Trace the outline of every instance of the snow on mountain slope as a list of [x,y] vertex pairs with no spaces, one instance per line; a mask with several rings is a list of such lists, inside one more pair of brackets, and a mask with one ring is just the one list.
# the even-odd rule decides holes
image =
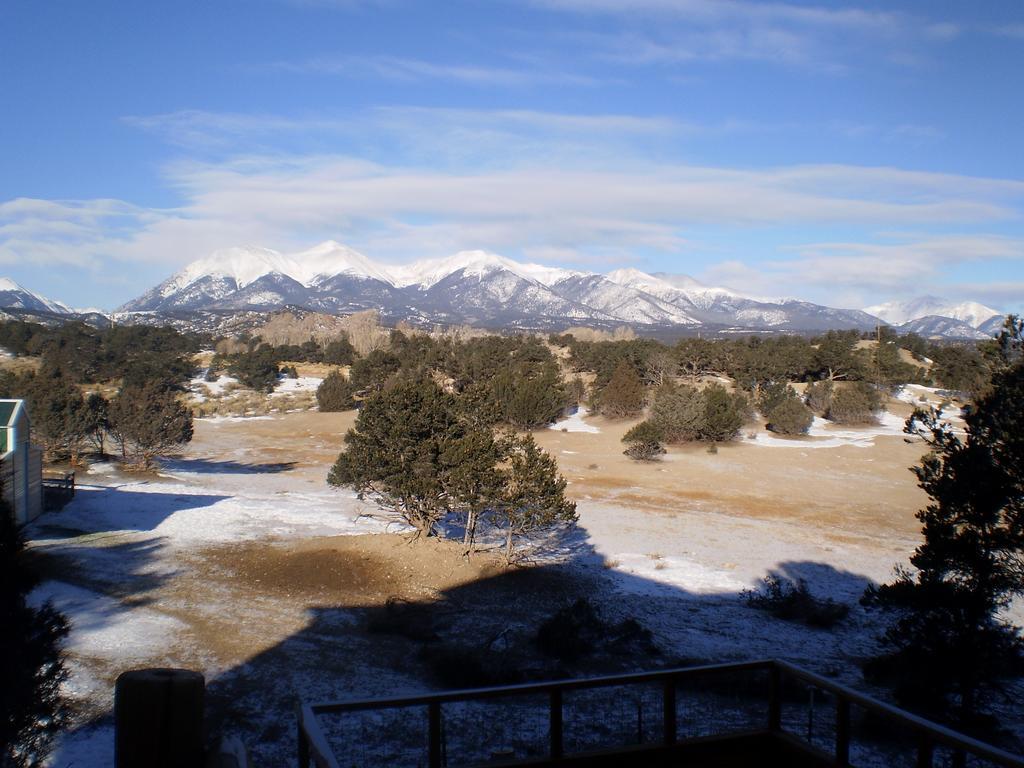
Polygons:
[[587,306],[592,307],[613,317],[628,322],[645,324],[692,325],[700,322],[675,304],[663,301],[641,289],[625,285],[601,275],[591,274],[566,277],[552,285],[552,289],[557,293]]
[[320,244],[308,250],[293,254],[289,257],[294,263],[294,272],[286,274],[301,283],[308,286],[341,274],[371,278],[394,285],[394,279],[386,267],[376,264],[361,253],[349,247],[332,240]]
[[976,329],[993,317],[1001,315],[999,311],[976,302],[953,303],[939,297],[925,296],[905,301],[894,301],[868,307],[863,310],[895,325],[902,325],[911,321],[933,316],[949,318],[962,322]]
[[534,264],[524,264],[493,253],[481,250],[460,251],[452,256],[443,258],[422,260],[408,265],[391,267],[390,271],[395,285],[400,287],[417,286],[423,289],[428,289],[447,277],[462,270],[463,275],[481,277],[503,269],[525,279],[548,286],[575,273],[567,270]]
[[159,292],[163,297],[168,297],[205,277],[226,278],[241,288],[272,272],[289,275],[295,271],[295,263],[279,252],[269,249],[254,247],[231,247],[214,251],[210,256],[193,262],[160,286]]
[[59,314],[68,314],[73,311],[64,304],[58,301],[52,300],[25,288],[14,281],[4,277],[0,279],[0,307],[7,308],[23,309],[33,311],[49,312]]

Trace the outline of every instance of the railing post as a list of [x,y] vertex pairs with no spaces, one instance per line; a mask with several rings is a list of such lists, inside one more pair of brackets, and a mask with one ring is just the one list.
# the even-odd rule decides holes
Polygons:
[[677,710],[676,681],[674,677],[669,677],[664,681],[663,688],[663,730],[664,744],[668,746],[676,744],[677,740]]
[[555,688],[550,691],[549,710],[549,723],[550,745],[549,753],[552,760],[561,760],[563,756],[563,712],[562,689]]
[[441,768],[442,763],[441,758],[441,709],[440,702],[436,701],[431,701],[428,705],[428,762],[429,768]]
[[851,735],[850,710],[850,702],[842,696],[838,696],[836,707],[836,730],[835,753],[835,764],[841,768],[849,767],[849,754]]
[[771,732],[777,732],[781,730],[781,698],[782,678],[780,668],[774,662],[770,668],[770,684],[768,718],[768,727]]
[[928,738],[926,734],[922,733],[919,738],[919,742],[917,755],[916,768],[933,768],[933,761],[934,745]]

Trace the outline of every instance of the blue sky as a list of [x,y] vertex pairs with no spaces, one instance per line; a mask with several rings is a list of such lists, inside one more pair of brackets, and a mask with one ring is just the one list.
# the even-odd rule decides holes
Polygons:
[[388,264],[479,248],[546,264],[603,271],[623,266],[685,274],[761,295],[791,295],[837,306],[860,306],[927,293],[984,302],[1006,312],[1024,307],[1024,3],[866,2],[856,4],[730,0],[493,0],[430,3],[399,0],[248,0],[161,3],[8,0],[0,5],[0,274],[75,306],[115,307],[214,249],[243,243],[293,251],[333,238]]

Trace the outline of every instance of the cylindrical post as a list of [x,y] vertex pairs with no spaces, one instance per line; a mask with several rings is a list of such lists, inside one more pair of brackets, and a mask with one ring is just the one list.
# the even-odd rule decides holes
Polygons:
[[850,702],[842,697],[838,697],[836,708],[836,727],[835,760],[836,765],[840,768],[847,768],[849,764],[849,755],[851,734],[850,711]]
[[665,745],[674,745],[677,740],[677,709],[676,682],[674,678],[670,677],[664,681],[663,694],[663,733]]
[[299,768],[309,768],[310,762],[310,754],[309,745],[304,727],[303,712],[301,704],[297,704],[296,709],[297,733],[297,755]]
[[180,669],[146,669],[124,672],[118,678],[115,685],[115,768],[178,768],[184,766],[202,766],[204,761],[203,724],[205,681],[201,673]]
[[555,760],[561,760],[563,756],[563,706],[561,689],[556,688],[551,690],[549,702],[549,713],[550,759]]
[[429,731],[428,738],[428,763],[430,768],[441,768],[442,763],[441,754],[441,709],[440,702],[433,701],[428,704],[428,727]]
[[922,733],[920,737],[917,756],[916,768],[933,768],[933,760],[934,746],[932,742],[928,739],[926,735]]
[[769,670],[770,682],[768,717],[768,727],[770,731],[775,732],[781,730],[781,694],[782,682],[780,669],[777,665],[773,664]]

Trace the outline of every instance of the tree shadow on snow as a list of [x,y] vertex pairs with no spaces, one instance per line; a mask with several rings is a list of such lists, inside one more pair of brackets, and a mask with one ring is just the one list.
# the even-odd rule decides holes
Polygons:
[[[673,565],[649,576],[618,570],[596,551],[580,527],[566,561],[508,570],[442,591],[432,599],[392,599],[382,606],[318,605],[309,608],[306,628],[209,681],[208,698],[211,731],[240,734],[259,764],[278,764],[295,754],[294,707],[296,700],[323,701],[402,695],[406,693],[617,673],[715,662],[783,658],[856,684],[861,678],[854,658],[871,653],[879,629],[859,605],[835,630],[816,629],[780,619],[750,606],[741,589],[695,592],[681,586],[686,573],[672,573]],[[827,596],[860,595],[870,582],[866,577],[814,562],[782,562],[772,571],[805,582],[811,591]],[[568,633],[567,649],[550,641],[550,633]],[[389,728],[400,728],[405,713],[398,712]]]
[[27,538],[34,540],[65,539],[76,536],[122,531],[151,532],[176,512],[209,507],[231,497],[227,495],[153,492],[136,490],[145,484],[127,484],[120,486],[79,485],[72,500],[61,511],[44,514],[27,528]]
[[297,461],[252,463],[245,463],[232,460],[216,460],[204,458],[184,458],[173,460],[166,460],[163,465],[166,470],[202,474],[273,474],[290,471],[299,465]]

